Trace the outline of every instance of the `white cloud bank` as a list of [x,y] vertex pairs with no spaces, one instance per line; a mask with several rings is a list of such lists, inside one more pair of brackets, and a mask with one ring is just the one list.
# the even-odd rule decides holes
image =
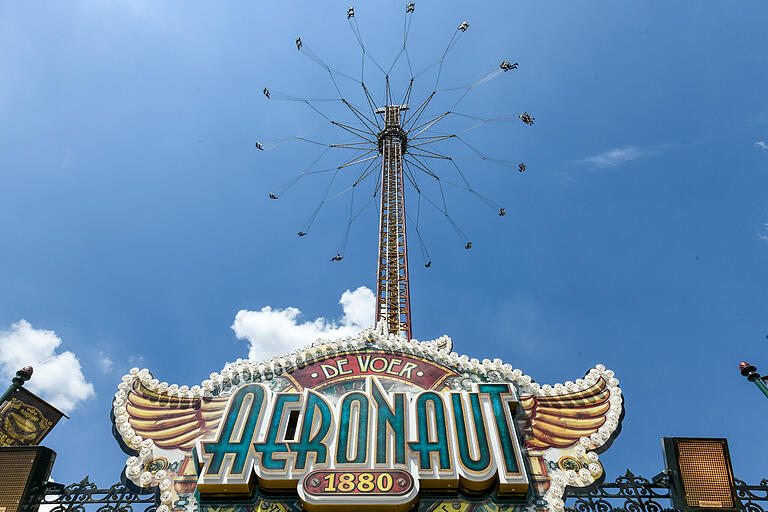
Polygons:
[[257,311],[241,310],[237,313],[232,327],[238,339],[247,339],[249,343],[249,359],[260,360],[279,353],[285,353],[313,342],[318,338],[334,338],[354,335],[373,324],[375,304],[375,295],[369,288],[362,286],[353,291],[347,290],[342,294],[339,302],[342,306],[343,315],[338,322],[321,317],[308,321],[302,321],[302,313],[298,308],[290,307],[279,309],[266,306]]
[[659,151],[638,148],[633,146],[622,148],[616,148],[588,158],[581,160],[581,162],[590,163],[600,168],[614,167],[626,162],[642,157],[656,154]]
[[24,386],[64,412],[68,412],[75,408],[78,403],[96,394],[93,385],[85,380],[79,361],[73,352],[67,351],[56,353],[57,348],[61,345],[62,341],[53,331],[33,328],[31,324],[22,318],[5,331],[0,331],[0,372],[4,382],[9,382],[18,370],[28,365],[34,368],[32,379]]
[[768,144],[767,144],[763,141],[757,141],[756,143],[755,141],[755,146],[760,149],[767,150],[768,150]]

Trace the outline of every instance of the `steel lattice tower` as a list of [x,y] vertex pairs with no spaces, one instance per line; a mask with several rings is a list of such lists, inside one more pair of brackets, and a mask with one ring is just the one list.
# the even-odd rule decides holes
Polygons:
[[406,226],[403,179],[403,155],[407,140],[400,121],[401,113],[408,107],[403,105],[388,105],[382,109],[385,119],[385,128],[379,133],[378,142],[382,157],[380,217],[378,254],[376,310],[376,319],[385,321],[388,333],[402,334],[411,339],[411,323]]

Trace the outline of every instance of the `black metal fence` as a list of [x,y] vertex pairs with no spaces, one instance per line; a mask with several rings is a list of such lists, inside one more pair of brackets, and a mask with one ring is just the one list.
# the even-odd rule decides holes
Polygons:
[[[649,480],[643,477],[634,475],[631,471],[627,470],[625,474],[610,483],[604,482],[585,492],[569,492],[565,499],[565,512],[672,512],[669,482],[664,474]],[[768,479],[762,479],[758,485],[750,485],[738,479],[734,479],[737,496],[740,502],[739,507],[742,512],[766,512],[766,502],[768,502]]]
[[[613,482],[604,482],[587,491],[579,492],[569,489],[565,497],[565,512],[673,512],[668,479],[663,476],[649,480],[641,476],[637,476],[627,469],[625,474],[619,477]],[[82,481],[65,486],[56,484],[46,487],[43,497],[37,504],[43,506],[45,512],[118,512],[156,512],[158,497],[154,494],[139,494],[120,483],[104,489],[100,488],[86,477]],[[768,479],[762,479],[758,485],[750,485],[736,478],[735,483],[741,512],[768,512]]]
[[41,505],[41,512],[155,512],[158,504],[156,494],[138,494],[121,483],[117,483],[106,489],[99,488],[86,477],[82,481],[65,486],[58,484],[48,484],[41,500],[34,505]]

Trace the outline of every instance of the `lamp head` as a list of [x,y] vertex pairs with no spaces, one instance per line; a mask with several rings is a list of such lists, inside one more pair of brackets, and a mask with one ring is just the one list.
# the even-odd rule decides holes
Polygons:
[[23,383],[28,381],[31,379],[33,372],[33,368],[30,366],[26,366],[16,372],[16,376],[12,379],[15,384],[19,386],[23,385]]
[[739,368],[741,373],[743,376],[747,376],[752,373],[756,371],[756,367],[755,366],[750,364],[745,361],[741,361],[739,364]]

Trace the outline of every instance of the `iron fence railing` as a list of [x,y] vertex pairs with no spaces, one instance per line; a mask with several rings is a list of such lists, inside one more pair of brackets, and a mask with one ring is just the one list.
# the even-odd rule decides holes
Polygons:
[[[625,474],[619,477],[613,482],[604,482],[583,492],[569,489],[565,497],[565,512],[673,512],[668,478],[663,473],[650,480],[641,476],[635,475],[628,469]],[[762,479],[758,485],[750,485],[735,478],[735,488],[739,503],[739,507],[742,512],[768,512],[768,479]]]
[[[668,478],[663,473],[651,479],[635,475],[628,469],[625,474],[617,478],[612,482],[604,482],[585,491],[569,489],[564,497],[565,503],[565,512],[676,512],[672,506]],[[65,486],[60,484],[48,484],[43,493],[35,493],[38,497],[33,505],[41,505],[41,512],[155,512],[158,504],[156,494],[140,494],[121,483],[115,484],[108,488],[100,488],[86,477],[82,481]],[[755,485],[748,484],[741,480],[735,478],[735,486],[741,512],[768,512],[768,479],[764,479]]]

